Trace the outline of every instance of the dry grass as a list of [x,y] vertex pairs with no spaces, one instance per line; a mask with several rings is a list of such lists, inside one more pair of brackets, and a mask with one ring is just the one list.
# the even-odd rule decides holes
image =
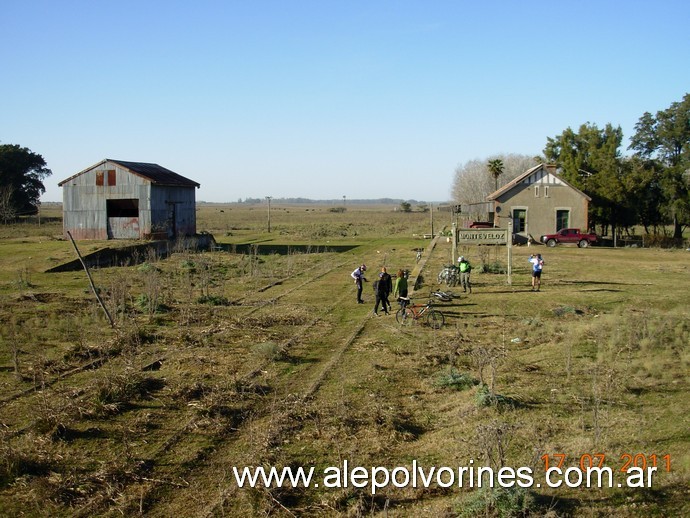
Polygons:
[[[544,252],[547,263],[541,293],[530,292],[526,249],[516,249],[512,285],[502,275],[473,273],[473,293],[437,306],[446,316],[446,326],[438,332],[422,325],[400,328],[392,316],[372,318],[373,292],[365,286],[366,305],[356,305],[349,272],[362,261],[371,266],[372,279],[378,267],[414,269],[416,248],[429,243],[412,235],[428,232],[428,214],[400,214],[389,208],[349,208],[342,214],[323,207],[276,207],[271,235],[265,231],[265,207],[203,206],[198,215],[200,226],[227,243],[273,241],[285,244],[353,244],[359,247],[343,253],[240,254],[179,252],[164,260],[149,256],[144,264],[94,270],[94,277],[117,323],[114,330],[107,324],[81,272],[45,274],[44,269],[73,257],[69,243],[25,226],[3,229],[0,260],[0,459],[0,508],[7,513],[39,516],[180,515],[452,516],[507,513],[595,516],[687,515],[686,488],[690,480],[687,393],[690,381],[690,323],[687,306],[687,253],[680,251],[555,248]],[[414,459],[423,466],[527,466],[543,470],[543,455],[566,454],[568,465],[576,465],[583,454],[605,453],[608,465],[620,469],[625,454],[671,455],[672,471],[658,473],[653,490],[582,490],[534,488],[526,492],[487,493],[465,488],[386,488],[373,497],[366,488],[238,489],[230,476],[231,466],[340,466],[411,466]],[[450,259],[450,246],[442,239],[433,252],[424,253],[423,283],[414,296],[424,303],[438,272]],[[504,262],[504,249],[467,247],[460,251],[475,264]],[[79,245],[89,251],[104,244],[85,242]]]

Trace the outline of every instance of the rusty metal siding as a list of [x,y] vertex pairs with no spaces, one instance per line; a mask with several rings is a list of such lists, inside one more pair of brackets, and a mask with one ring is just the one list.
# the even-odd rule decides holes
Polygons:
[[[149,232],[150,224],[149,194],[150,184],[147,180],[131,173],[114,163],[106,161],[90,170],[72,178],[63,185],[64,232],[70,231],[75,239],[106,239],[113,237],[139,238]],[[133,218],[111,218],[110,227],[107,216],[106,199],[129,199],[137,199],[139,203],[139,215],[136,225],[129,221]]]
[[108,237],[115,239],[139,239],[141,236],[140,229],[139,218],[129,217],[112,217],[108,219]]
[[[177,236],[194,235],[196,230],[195,186],[162,186],[152,185],[150,180],[131,172],[116,162],[106,160],[90,169],[70,178],[62,184],[63,194],[64,232],[70,231],[75,239],[83,239],[134,238],[169,237],[173,227]],[[115,199],[138,199],[138,218],[108,218],[106,201]],[[174,221],[170,220],[174,213]]]

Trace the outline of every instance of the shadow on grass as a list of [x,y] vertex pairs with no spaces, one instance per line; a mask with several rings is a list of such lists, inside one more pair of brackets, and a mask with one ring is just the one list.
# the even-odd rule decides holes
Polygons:
[[318,360],[311,358],[303,358],[285,353],[275,360],[278,362],[294,365],[311,364],[318,363]]

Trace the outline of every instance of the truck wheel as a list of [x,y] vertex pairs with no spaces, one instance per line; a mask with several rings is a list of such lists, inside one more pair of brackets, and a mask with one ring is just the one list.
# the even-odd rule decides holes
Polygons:
[[579,240],[578,247],[583,248],[589,246],[589,241],[585,239]]
[[546,243],[547,246],[550,247],[555,247],[556,245],[556,241],[553,239],[549,239]]

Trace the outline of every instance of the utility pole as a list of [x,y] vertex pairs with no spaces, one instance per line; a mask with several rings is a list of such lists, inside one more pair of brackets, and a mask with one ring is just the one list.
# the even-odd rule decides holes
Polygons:
[[430,215],[431,223],[431,232],[432,240],[434,237],[434,230],[433,211],[433,204],[430,203],[429,205],[430,211],[431,217]]
[[268,233],[272,232],[271,231],[271,201],[272,197],[270,196],[266,196],[266,199],[268,203]]

